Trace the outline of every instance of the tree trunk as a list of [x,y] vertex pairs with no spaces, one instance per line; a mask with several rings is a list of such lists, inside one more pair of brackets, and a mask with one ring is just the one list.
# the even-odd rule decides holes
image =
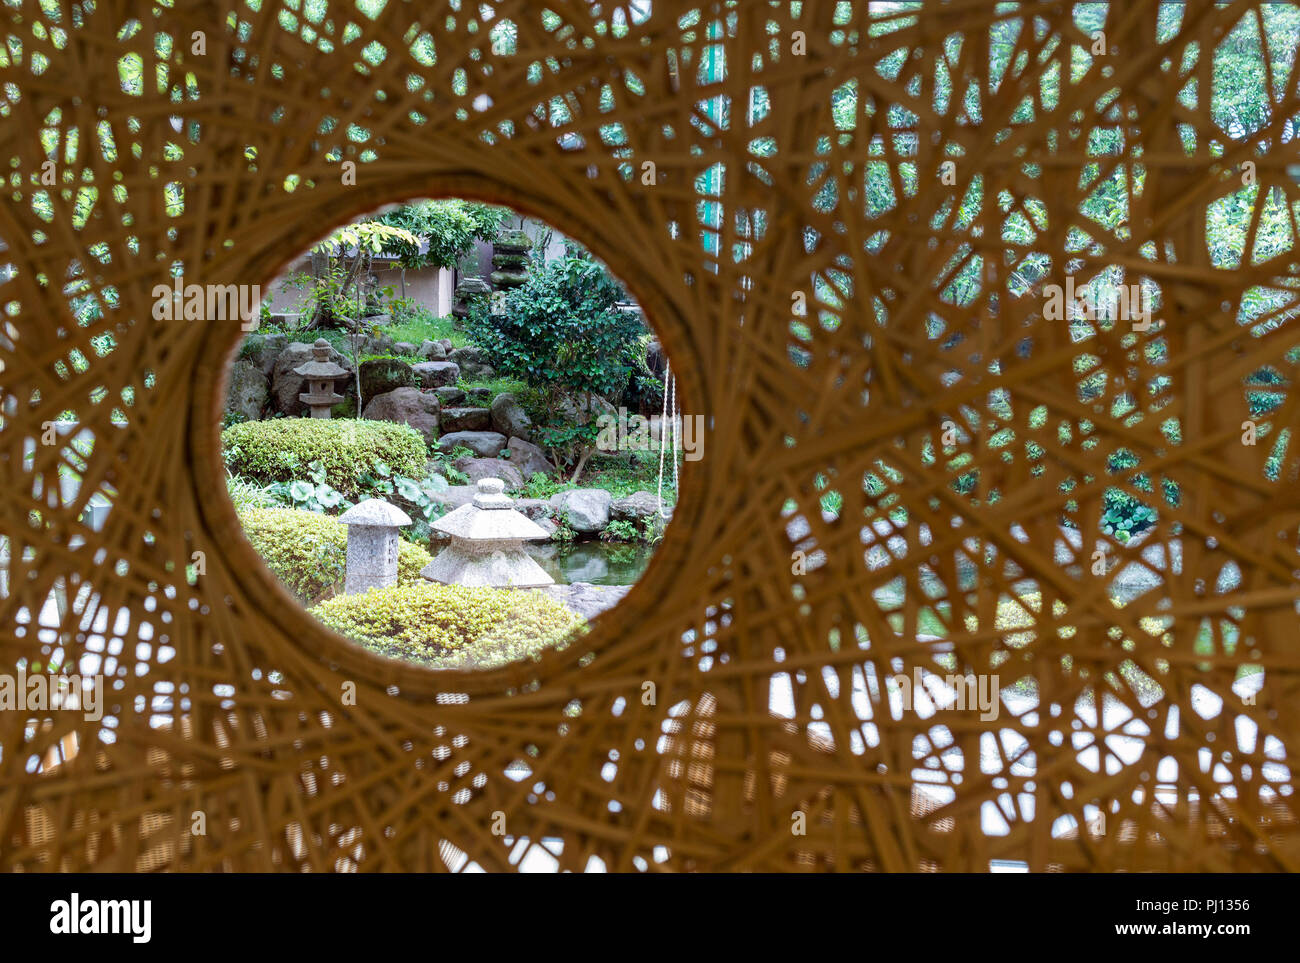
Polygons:
[[582,454],[572,475],[569,480],[569,484],[576,484],[589,459],[590,459],[595,450],[594,448],[587,448]]

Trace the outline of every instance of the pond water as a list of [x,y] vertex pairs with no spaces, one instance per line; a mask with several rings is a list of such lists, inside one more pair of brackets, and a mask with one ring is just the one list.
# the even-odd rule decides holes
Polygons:
[[570,584],[576,582],[618,586],[630,585],[638,580],[648,565],[655,549],[644,543],[614,543],[591,541],[563,547],[553,543],[534,543],[526,545],[527,552],[560,584]]

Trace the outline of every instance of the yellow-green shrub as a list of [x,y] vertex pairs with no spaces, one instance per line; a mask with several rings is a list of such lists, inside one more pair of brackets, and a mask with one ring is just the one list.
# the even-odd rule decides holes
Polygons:
[[355,500],[360,493],[359,480],[362,474],[375,474],[376,463],[384,463],[393,476],[425,478],[428,454],[423,436],[410,426],[381,421],[346,419],[283,418],[232,425],[221,433],[225,462],[231,471],[263,483],[290,481],[308,477],[308,464],[319,460],[325,471],[327,484]]
[[587,625],[584,619],[553,598],[533,591],[445,585],[423,582],[371,590],[363,594],[333,597],[310,610],[325,625],[382,655],[443,668],[492,668],[539,652],[564,641]]
[[[345,579],[347,526],[333,518],[313,512],[282,508],[250,509],[239,515],[246,537],[270,569],[291,592],[305,603],[311,604],[340,590]],[[404,540],[399,543],[399,584],[420,580],[419,571],[431,561],[431,556],[419,546]]]

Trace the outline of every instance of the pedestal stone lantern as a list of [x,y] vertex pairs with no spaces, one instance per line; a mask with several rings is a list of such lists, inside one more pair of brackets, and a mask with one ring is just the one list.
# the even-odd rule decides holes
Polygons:
[[406,513],[384,500],[371,498],[362,501],[339,516],[338,520],[347,526],[346,571],[344,593],[349,595],[363,593],[372,588],[384,588],[396,584],[398,575],[400,528],[411,524],[411,519]]
[[335,392],[334,385],[339,378],[348,376],[350,372],[328,359],[332,347],[324,338],[316,340],[312,348],[313,360],[293,369],[294,373],[308,380],[309,391],[300,394],[299,399],[310,407],[312,418],[330,419],[331,415],[330,407],[343,401],[343,396]]
[[420,572],[425,579],[444,584],[509,588],[529,588],[551,585],[554,581],[523,548],[523,541],[548,539],[546,531],[513,507],[513,500],[504,494],[504,482],[496,477],[478,480],[476,493],[471,504],[464,505],[433,523],[433,527],[451,536],[451,544]]

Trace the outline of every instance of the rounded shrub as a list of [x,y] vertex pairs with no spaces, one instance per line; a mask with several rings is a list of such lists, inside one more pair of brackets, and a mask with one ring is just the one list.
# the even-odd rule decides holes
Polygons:
[[[300,600],[310,605],[341,591],[345,579],[347,526],[333,518],[313,512],[284,508],[258,509],[243,511],[239,517],[247,538],[272,572]],[[398,584],[422,581],[419,573],[431,560],[431,556],[419,546],[403,540],[399,542]]]
[[327,483],[352,500],[360,494],[359,478],[365,474],[376,475],[376,466],[382,462],[392,475],[422,478],[426,474],[427,447],[421,434],[407,425],[371,420],[287,418],[244,423],[232,426],[222,432],[225,463],[232,472],[263,483],[292,481],[306,476],[309,464],[318,460],[325,470]]
[[533,591],[442,585],[421,580],[415,583],[372,590],[360,595],[336,596],[311,609],[311,614],[328,626],[377,654],[440,668],[490,668],[533,655],[563,642],[585,627],[586,621],[553,598]]

